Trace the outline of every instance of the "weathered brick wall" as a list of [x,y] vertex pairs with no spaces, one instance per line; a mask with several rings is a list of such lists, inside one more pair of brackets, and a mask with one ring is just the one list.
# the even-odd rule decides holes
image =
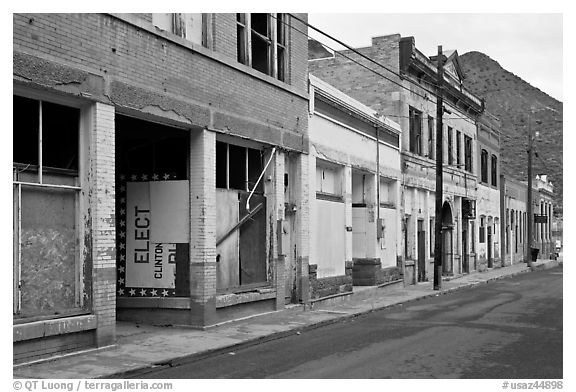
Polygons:
[[[346,50],[336,53],[335,58],[329,59],[309,61],[309,72],[337,88],[357,100],[381,113],[396,113],[399,109],[398,104],[399,96],[393,97],[392,93],[400,90],[400,87],[385,79],[382,75],[397,83],[402,83],[399,78],[387,70],[372,63],[350,50]],[[395,35],[373,38],[372,47],[359,49],[359,52],[379,63],[384,65],[395,73],[399,73],[399,45],[400,35]],[[370,71],[357,63],[364,65],[377,72]],[[399,122],[398,118],[391,119]]]
[[96,345],[103,346],[111,344],[115,341],[116,303],[116,293],[115,212],[115,131],[114,123],[115,113],[112,106],[96,102],[91,111],[92,121],[89,156],[90,164],[90,192],[90,208],[92,215],[92,263],[93,267],[92,276],[92,305],[94,314],[98,316],[98,327],[96,333]]
[[[352,274],[354,285],[363,286],[372,286],[394,281],[401,279],[401,270],[397,267],[392,267],[382,268],[380,259],[374,258],[366,258],[364,259],[354,259],[353,261]],[[411,281],[414,279],[407,279]]]
[[307,84],[306,37],[299,34],[291,34],[290,71],[290,86],[236,62],[236,31],[234,15],[214,15],[214,30],[219,35],[214,38],[216,52],[196,46],[183,39],[173,36],[168,40],[153,27],[148,18],[139,18],[133,15],[117,17],[105,14],[13,14],[14,79],[22,82],[49,87],[72,94],[88,93],[90,97],[113,105],[121,112],[135,111],[169,118],[184,124],[207,127],[298,150],[306,149],[307,111]]
[[353,290],[352,273],[352,262],[346,262],[345,275],[322,278],[318,279],[317,276],[317,264],[310,264],[309,266],[310,298],[313,299],[321,298],[341,293],[350,292]]

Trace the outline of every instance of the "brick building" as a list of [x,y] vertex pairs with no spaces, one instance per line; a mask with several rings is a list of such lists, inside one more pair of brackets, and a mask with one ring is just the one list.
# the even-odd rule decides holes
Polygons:
[[[315,51],[309,61],[310,73],[322,79],[381,114],[399,123],[402,130],[402,165],[403,181],[401,195],[403,246],[402,258],[405,283],[412,283],[429,279],[433,273],[435,205],[435,152],[437,56],[427,57],[416,48],[414,37],[402,37],[398,34],[372,38],[372,46],[353,50],[336,51],[332,58],[324,58]],[[445,114],[443,120],[444,199],[442,216],[444,249],[443,260],[443,272],[448,275],[466,272],[475,267],[475,205],[477,197],[477,153],[476,138],[478,117],[484,110],[483,102],[467,90],[462,84],[463,75],[458,63],[458,55],[456,51],[443,52],[445,68],[444,83],[444,100]],[[373,60],[384,67],[370,63],[366,58]],[[371,72],[368,68],[374,69],[378,72]]]
[[[285,300],[308,301],[308,206],[306,158],[308,143],[307,39],[289,27],[305,31],[306,27],[284,14],[13,14],[14,157],[14,361],[23,362],[71,351],[114,344],[116,319],[155,323],[204,327],[240,316],[284,307]],[[291,220],[291,237],[285,242],[279,232],[284,220]],[[283,261],[290,250],[292,257],[289,266]],[[295,206],[287,218],[285,205]]]
[[311,241],[310,262],[311,300],[352,292],[352,285],[374,285],[399,280],[402,271],[396,266],[400,248],[400,213],[399,204],[401,175],[400,164],[400,126],[389,119],[376,117],[374,111],[310,74],[310,96],[309,147],[310,229]]

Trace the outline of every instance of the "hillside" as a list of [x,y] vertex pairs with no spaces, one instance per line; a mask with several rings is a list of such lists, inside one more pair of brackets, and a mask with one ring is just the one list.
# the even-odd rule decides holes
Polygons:
[[[497,62],[481,52],[469,52],[458,57],[466,77],[465,86],[478,96],[485,98],[487,110],[499,118],[502,123],[501,154],[502,170],[504,174],[520,180],[527,180],[527,139],[529,122],[533,129],[539,131],[539,136],[534,143],[534,150],[539,156],[533,158],[533,174],[547,174],[555,187],[555,199],[558,204],[558,211],[562,212],[563,172],[563,104],[500,66]],[[531,116],[531,108],[535,109]]]

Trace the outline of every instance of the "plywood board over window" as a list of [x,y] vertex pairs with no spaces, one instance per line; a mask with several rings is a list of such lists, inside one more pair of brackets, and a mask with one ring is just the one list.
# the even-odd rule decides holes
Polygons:
[[[250,287],[267,285],[266,235],[266,200],[262,181],[257,183],[263,169],[263,152],[255,148],[225,142],[217,141],[216,148],[216,175],[217,219],[216,223],[217,245],[217,291],[222,292],[232,292],[245,290]],[[246,210],[246,202],[251,190],[255,190],[250,200],[250,210]]]
[[42,316],[54,316],[79,311],[84,305],[82,270],[80,255],[79,200],[81,186],[79,172],[80,109],[14,95],[13,157],[14,229],[14,315],[19,318]]

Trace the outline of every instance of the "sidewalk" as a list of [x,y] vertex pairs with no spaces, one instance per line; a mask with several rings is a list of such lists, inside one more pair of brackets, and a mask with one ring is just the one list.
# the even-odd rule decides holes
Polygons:
[[[93,350],[29,364],[13,366],[13,378],[53,378],[57,379],[78,378],[123,378],[131,376],[138,377],[155,368],[191,361],[221,352],[232,352],[241,348],[305,331],[377,310],[415,300],[447,293],[463,288],[530,271],[526,264],[521,263],[512,266],[492,269],[485,272],[475,272],[443,281],[441,291],[433,291],[431,282],[421,283],[404,287],[400,285],[355,289],[354,294],[339,302],[316,303],[312,308],[305,309],[303,305],[295,305],[281,311],[269,313],[235,321],[205,330],[197,330],[181,327],[156,327],[123,322],[117,322],[117,344],[108,348]],[[558,261],[550,260],[538,260],[534,265],[533,269],[545,269],[554,267],[563,262],[561,257]]]

